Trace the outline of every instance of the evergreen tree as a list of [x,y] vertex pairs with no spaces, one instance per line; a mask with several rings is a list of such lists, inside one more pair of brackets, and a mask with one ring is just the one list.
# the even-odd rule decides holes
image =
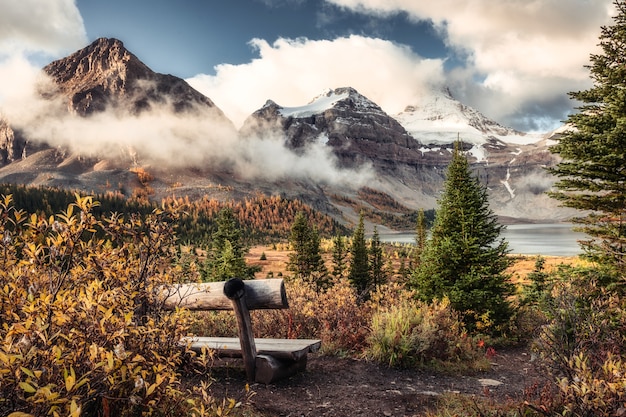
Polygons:
[[405,284],[408,280],[409,276],[409,270],[406,265],[406,255],[407,254],[403,253],[400,256],[399,262],[398,273],[397,271],[399,281]]
[[419,209],[416,226],[416,238],[415,236],[416,244],[416,260],[415,265],[417,266],[419,263],[419,259],[426,243],[427,235],[427,230],[424,209]]
[[255,269],[248,266],[245,261],[245,254],[248,250],[243,244],[240,230],[231,208],[223,208],[218,214],[216,221],[217,227],[216,231],[211,236],[211,240],[207,252],[206,259],[201,268],[201,277],[203,281],[221,281],[236,277],[244,279],[249,279],[254,277]]
[[295,217],[292,226],[289,240],[293,251],[289,256],[288,270],[294,272],[295,276],[316,285],[318,291],[329,287],[329,281],[326,267],[322,258],[320,245],[321,241],[317,229],[310,226],[306,218],[302,212],[298,212]]
[[338,281],[344,277],[346,273],[347,265],[347,250],[344,237],[338,234],[333,238],[332,266],[332,271],[331,273],[335,280]]
[[512,294],[513,288],[505,271],[513,262],[508,255],[508,243],[499,236],[504,226],[499,225],[496,217],[489,207],[486,190],[471,173],[467,159],[460,151],[460,144],[456,143],[452,160],[448,167],[443,196],[439,201],[434,224],[421,256],[419,267],[415,270],[412,280],[420,298],[426,301],[448,297],[453,308],[461,313],[467,326],[472,330],[478,321],[489,322],[497,326],[504,323],[510,318],[511,310],[507,297]]
[[353,234],[351,248],[351,263],[348,278],[361,296],[366,297],[369,290],[370,278],[369,270],[368,253],[365,237],[364,218],[363,214],[361,212],[358,225]]
[[377,229],[375,225],[369,251],[369,260],[370,282],[373,287],[383,284],[386,281],[385,264],[383,249]]
[[626,269],[626,157],[626,70],[626,2],[621,0],[613,2],[618,13],[613,17],[614,25],[601,28],[600,44],[603,53],[590,56],[591,63],[589,67],[594,85],[588,90],[570,93],[570,97],[582,103],[578,112],[569,116],[568,122],[571,127],[560,137],[557,145],[550,150],[564,158],[551,172],[560,178],[555,185],[559,191],[550,194],[565,206],[586,211],[586,215],[575,220],[582,225],[580,229],[592,238],[581,243],[588,256],[601,264],[612,266],[622,278]]

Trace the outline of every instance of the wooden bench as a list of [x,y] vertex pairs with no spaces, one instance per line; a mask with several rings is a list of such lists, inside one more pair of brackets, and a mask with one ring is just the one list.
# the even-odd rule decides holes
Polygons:
[[235,278],[228,281],[196,284],[179,284],[168,288],[164,302],[166,308],[183,307],[194,311],[211,310],[235,310],[238,326],[239,338],[211,337],[197,337],[185,338],[184,343],[189,343],[192,350],[199,352],[204,348],[213,349],[219,357],[242,357],[248,380],[267,384],[294,374],[305,369],[308,353],[317,351],[321,346],[321,340],[303,339],[270,339],[254,337],[249,310],[259,309],[287,309],[288,305],[283,279],[242,280]]

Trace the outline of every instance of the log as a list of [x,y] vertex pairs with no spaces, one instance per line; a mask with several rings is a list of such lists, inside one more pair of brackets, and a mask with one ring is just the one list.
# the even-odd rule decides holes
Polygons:
[[224,294],[231,300],[237,320],[239,337],[246,375],[249,382],[254,382],[255,378],[256,360],[256,349],[251,320],[248,308],[246,304],[247,292],[248,286],[244,284],[243,280],[235,278],[226,282],[224,286]]
[[[164,307],[170,309],[182,307],[192,310],[233,310],[233,304],[224,293],[224,282],[210,282],[212,283],[178,284],[162,287],[161,291],[164,298]],[[287,309],[288,305],[284,283],[282,279],[245,280],[246,291],[245,300],[247,310],[268,309]]]
[[268,355],[258,355],[256,358],[256,368],[255,381],[264,384],[269,384],[280,379],[286,378],[306,369],[307,359],[306,355],[296,361],[281,359]]

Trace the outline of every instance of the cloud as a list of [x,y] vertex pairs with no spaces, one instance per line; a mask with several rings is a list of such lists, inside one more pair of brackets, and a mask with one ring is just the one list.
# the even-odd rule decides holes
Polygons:
[[0,0],[0,7],[2,11],[0,15],[0,56],[5,55],[36,53],[40,53],[57,56],[58,54],[73,50],[85,44],[87,37],[82,18],[74,0]]
[[105,158],[148,166],[164,168],[195,168],[210,167],[221,170],[227,170],[244,179],[277,180],[312,180],[316,182],[357,187],[372,179],[368,165],[357,169],[340,169],[332,150],[319,141],[296,153],[286,147],[284,138],[276,134],[269,136],[240,138],[230,122],[217,114],[214,109],[198,105],[192,111],[174,114],[171,103],[151,104],[151,109],[134,116],[124,108],[111,105],[104,111],[83,117],[68,111],[66,98],[41,93],[53,90],[53,81],[34,68],[23,58],[15,58],[10,65],[0,66],[0,80],[19,80],[16,84],[0,81],[0,114],[8,120],[13,129],[21,131],[30,141],[44,143],[61,150],[88,157]]
[[[313,144],[298,155],[284,146],[284,139],[278,136],[248,138],[245,142],[239,139],[231,124],[217,121],[212,113],[201,109],[196,114],[172,114],[170,105],[153,106],[152,110],[136,116],[125,115],[114,108],[86,117],[80,117],[67,111],[67,103],[62,99],[42,99],[41,91],[48,91],[51,82],[31,60],[33,54],[54,55],[85,46],[86,38],[82,20],[73,0],[23,0],[16,2],[1,0],[3,12],[0,16],[0,117],[5,117],[14,129],[19,129],[32,141],[41,142],[86,156],[111,156],[134,155],[142,163],[168,167],[221,166],[231,169],[239,176],[250,179],[311,179],[322,183],[356,185],[371,178],[367,167],[357,170],[339,169],[335,158],[329,148],[320,143]],[[256,47],[271,55],[271,47],[262,41],[255,41]],[[241,96],[230,98],[236,100],[247,97],[245,90],[233,90]],[[264,93],[259,93],[256,104],[265,102]],[[314,74],[303,72],[300,79],[304,81]],[[261,65],[261,69],[272,72],[266,65]],[[248,115],[257,107],[246,110]],[[270,96],[271,88],[264,90]],[[312,96],[305,93],[308,100]]]
[[441,0],[437,2],[406,0],[325,0],[328,2],[357,12],[385,16],[405,11],[415,21],[431,21],[444,39],[449,48],[465,61],[465,78],[456,77],[456,91],[473,93],[460,98],[501,122],[514,124],[518,128],[530,127],[524,120],[549,115],[547,121],[564,115],[572,106],[554,97],[591,86],[585,66],[589,60],[589,54],[596,51],[601,26],[610,23],[610,17],[614,12],[611,0],[590,1],[586,0],[512,0],[504,1],[482,0]]
[[422,58],[407,47],[384,40],[353,35],[332,40],[279,39],[271,45],[264,40],[254,39],[250,44],[258,50],[260,57],[242,65],[221,65],[216,68],[216,75],[199,75],[187,80],[194,87],[212,99],[238,127],[244,119],[270,99],[285,107],[304,105],[328,88],[353,87],[392,114],[399,112],[435,86],[444,84],[443,60]]
[[243,142],[238,156],[234,162],[237,171],[249,179],[278,179],[282,180],[297,179],[312,179],[319,183],[333,185],[340,185],[356,189],[371,182],[375,178],[373,168],[368,163],[356,168],[338,168],[338,160],[329,147],[324,144],[328,139],[322,136],[302,150],[295,152],[284,147],[285,140],[281,135],[273,134],[266,136],[249,138]]

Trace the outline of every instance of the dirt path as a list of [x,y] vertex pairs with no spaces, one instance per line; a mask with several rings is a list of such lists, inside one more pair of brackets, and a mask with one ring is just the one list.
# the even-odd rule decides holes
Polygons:
[[[391,369],[371,362],[359,360],[311,355],[305,372],[270,385],[253,384],[250,389],[256,393],[251,400],[251,406],[262,415],[268,417],[371,416],[417,416],[434,405],[439,395],[446,392],[452,392],[488,398],[500,403],[510,400],[521,402],[533,386],[541,386],[545,381],[535,367],[529,352],[523,349],[513,349],[497,353],[492,359],[493,365],[490,371],[470,376],[455,376],[423,371]],[[212,392],[218,399],[222,396],[241,398],[246,379],[240,368],[231,368],[218,371]]]

